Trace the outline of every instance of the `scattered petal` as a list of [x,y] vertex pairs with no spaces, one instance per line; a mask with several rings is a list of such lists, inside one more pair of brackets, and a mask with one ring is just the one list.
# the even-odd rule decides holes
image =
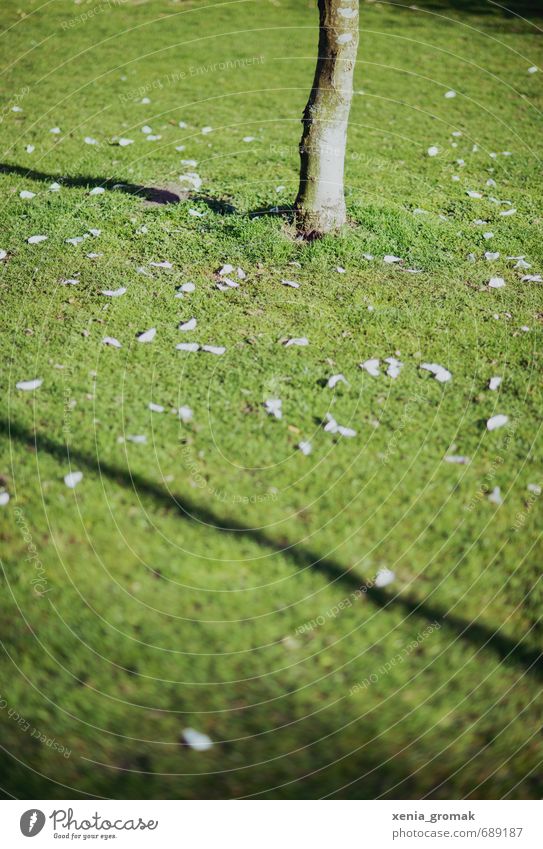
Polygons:
[[121,348],[122,346],[121,344],[116,338],[107,336],[103,338],[102,343],[109,346],[117,348]]
[[491,277],[488,284],[489,288],[497,289],[502,288],[506,285],[504,278],[500,277]]
[[379,588],[383,588],[390,584],[395,580],[396,576],[394,572],[386,568],[381,568],[383,569],[379,569],[375,578],[375,586]]
[[502,377],[497,376],[495,377],[490,378],[488,386],[489,390],[494,391],[498,389],[502,382]]
[[281,284],[296,289],[300,287],[299,283],[295,281],[285,279],[281,279]]
[[102,295],[110,297],[119,297],[123,295],[127,291],[127,287],[121,287],[114,290],[102,290],[101,293]]
[[190,422],[193,418],[193,413],[192,409],[187,406],[182,406],[178,408],[177,413],[179,418],[182,422],[186,423]]
[[190,331],[196,328],[197,324],[197,320],[194,318],[192,318],[186,322],[179,324],[178,329],[183,332]]
[[221,346],[204,345],[201,346],[201,350],[211,353],[215,355],[220,355],[225,354],[226,348]]
[[25,190],[24,190],[19,193],[19,197],[22,199],[31,199],[35,197],[35,193],[31,191]]
[[312,453],[312,445],[310,442],[306,441],[302,441],[297,446],[301,453],[307,456]]
[[[383,257],[383,261],[387,264],[392,264],[400,262],[402,262],[402,258],[392,255],[386,255]],[[369,258],[369,254],[368,257],[366,258]]]
[[35,379],[27,381],[20,381],[16,384],[16,388],[23,391],[33,391],[37,389],[42,385],[43,381],[42,379]]
[[430,146],[427,150],[427,154],[429,157],[433,157],[437,156],[439,152],[439,148],[436,146]]
[[160,262],[151,262],[148,264],[152,267],[161,268],[165,268],[169,269],[173,268],[173,264],[171,262],[167,261],[162,261]]
[[309,340],[305,337],[297,337],[288,339],[285,343],[285,347],[296,346],[305,346],[309,345]]
[[337,374],[330,377],[327,382],[327,386],[330,388],[334,388],[340,381],[348,385],[348,381],[345,378],[343,374]]
[[150,329],[137,335],[136,337],[138,342],[143,343],[147,343],[151,342],[154,338],[156,334],[156,328],[150,328]]
[[497,252],[493,252],[487,251],[484,255],[486,260],[489,261],[494,261],[498,259],[501,253]]
[[269,399],[265,401],[264,405],[267,413],[272,416],[278,419],[282,419],[282,401],[279,399]]
[[387,375],[395,380],[398,377],[403,366],[402,362],[393,357],[389,357],[385,359],[385,362],[389,364],[387,371]]
[[462,455],[448,455],[444,457],[444,461],[451,464],[455,464],[468,465],[470,462],[470,458]]
[[482,193],[477,191],[469,190],[468,191],[467,189],[466,194],[471,198],[479,199],[482,198]]
[[198,343],[180,343],[175,346],[177,350],[189,352],[197,352],[200,347]]
[[367,371],[367,373],[374,377],[380,376],[380,372],[379,367],[380,361],[376,358],[371,358],[359,364],[359,367]]
[[161,405],[157,404],[153,402],[149,402],[148,407],[150,411],[159,413],[163,413],[165,408]]
[[8,504],[10,500],[10,496],[8,492],[4,491],[0,493],[0,506],[4,506]]
[[131,139],[127,138],[119,138],[117,144],[122,147],[125,147],[130,145],[134,143],[135,142]]
[[447,369],[442,366],[438,364],[432,363],[422,363],[420,366],[421,369],[426,370],[432,373],[437,381],[441,383],[447,382],[452,379],[452,374]]
[[508,415],[499,414],[492,417],[488,420],[486,424],[487,430],[492,431],[502,427],[508,423],[509,419]]
[[131,442],[135,444],[145,444],[147,443],[147,439],[146,435],[127,435],[126,440]]
[[502,505],[503,501],[501,494],[500,486],[496,486],[488,496],[487,496],[489,501],[497,505]]
[[88,136],[87,135],[84,139],[84,143],[88,144],[89,145],[98,145],[98,141],[92,137]]
[[35,235],[28,238],[27,241],[30,244],[38,244],[46,240],[47,240],[48,237],[44,235]]
[[446,99],[450,99],[455,98],[457,93],[453,90],[448,90],[444,95],[444,96]]
[[517,210],[515,208],[511,208],[509,209],[500,211],[500,216],[504,217],[511,216],[516,213]]
[[182,737],[187,746],[196,751],[201,752],[209,750],[213,745],[213,741],[207,735],[190,728],[185,728],[182,733]]
[[92,189],[89,193],[89,195],[94,196],[102,194],[106,191],[104,187],[98,186]]
[[527,485],[527,490],[538,496],[541,495],[542,490],[541,486],[531,483]]

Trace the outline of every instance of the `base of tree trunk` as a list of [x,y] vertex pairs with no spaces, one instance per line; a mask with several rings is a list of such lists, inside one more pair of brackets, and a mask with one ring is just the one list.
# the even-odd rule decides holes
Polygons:
[[338,230],[345,225],[347,221],[346,210],[344,202],[331,208],[324,208],[314,209],[308,208],[303,200],[295,204],[295,217],[297,234],[307,239],[315,239]]

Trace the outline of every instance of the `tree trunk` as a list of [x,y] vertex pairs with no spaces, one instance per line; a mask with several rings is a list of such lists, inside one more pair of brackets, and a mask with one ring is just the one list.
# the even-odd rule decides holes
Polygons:
[[306,237],[317,237],[341,227],[347,220],[344,193],[344,165],[348,120],[353,90],[353,79],[358,43],[358,0],[318,0],[320,27],[318,57],[312,89],[302,118],[303,130],[300,146],[300,185],[295,205],[298,231]]

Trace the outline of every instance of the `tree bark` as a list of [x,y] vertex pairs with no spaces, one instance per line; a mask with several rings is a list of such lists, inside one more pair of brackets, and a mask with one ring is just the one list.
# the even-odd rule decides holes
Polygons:
[[341,227],[346,221],[346,210],[344,194],[344,165],[348,120],[353,91],[353,78],[358,45],[358,0],[318,0],[320,23],[318,57],[312,89],[302,118],[303,130],[300,146],[300,184],[295,206],[298,232],[307,237],[317,237]]

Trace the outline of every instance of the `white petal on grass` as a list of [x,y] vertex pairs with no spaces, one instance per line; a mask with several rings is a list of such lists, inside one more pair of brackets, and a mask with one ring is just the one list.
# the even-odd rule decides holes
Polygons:
[[152,342],[156,335],[156,328],[150,328],[149,330],[145,331],[140,334],[136,336],[137,341],[141,343],[147,343]]
[[404,364],[400,361],[393,357],[389,357],[385,359],[385,362],[389,364],[386,374],[393,379],[396,379],[399,375],[402,368]]
[[470,462],[470,458],[466,456],[462,455],[448,455],[444,457],[444,461],[453,464],[468,465]]
[[226,348],[222,346],[202,345],[201,350],[216,355],[220,355],[225,354]]
[[245,136],[247,137],[243,137],[243,142],[248,143],[255,141],[255,137],[249,136]]
[[213,745],[213,743],[209,736],[191,728],[187,728],[182,731],[182,737],[187,746],[196,751],[202,752],[209,750]]
[[268,414],[278,419],[282,419],[282,403],[281,399],[269,399],[265,401],[264,406]]
[[81,281],[77,278],[63,278],[59,281],[61,285],[78,285]]
[[57,192],[61,190],[61,185],[57,182],[53,182],[49,187],[49,191],[53,192]]
[[200,347],[198,343],[180,343],[175,346],[177,351],[178,350],[189,352],[197,352]]
[[190,216],[200,218],[205,217],[206,213],[203,211],[198,210],[193,208],[189,208],[188,213]]
[[37,389],[42,385],[43,381],[42,379],[35,379],[27,381],[20,381],[16,384],[16,388],[22,391],[33,391]]
[[538,67],[534,65],[534,66],[529,67],[527,72],[530,74],[533,74],[537,72],[538,71]]
[[179,176],[179,181],[182,183],[186,183],[190,185],[193,189],[197,190],[201,188],[202,184],[202,180],[200,176],[195,172],[189,172]]
[[327,385],[330,388],[334,388],[338,383],[342,382],[348,385],[348,381],[345,378],[343,374],[337,374],[328,378]]
[[150,134],[146,136],[146,140],[151,142],[159,140],[163,137],[159,134]]
[[89,192],[89,195],[94,196],[102,194],[106,191],[104,187],[98,186],[94,188]]
[[121,348],[122,346],[121,344],[116,338],[107,336],[103,338],[102,343],[109,346],[117,348]]
[[498,259],[501,253],[497,252],[493,252],[487,251],[484,255],[486,260],[489,261],[494,261]]
[[392,255],[386,255],[383,257],[383,261],[387,264],[392,264],[397,263],[402,261],[403,260],[399,257]]
[[380,376],[380,371],[379,366],[380,362],[378,358],[371,358],[359,364],[359,367],[364,370],[369,374],[374,377]]
[[101,290],[101,294],[108,297],[119,297],[126,293],[127,289],[126,287],[119,287],[118,289],[112,290]]
[[374,582],[376,587],[381,588],[385,587],[392,583],[395,580],[396,576],[393,571],[386,568],[383,568],[378,570],[376,577]]
[[500,428],[504,426],[508,423],[509,419],[507,415],[502,414],[498,414],[488,419],[486,425],[487,431],[492,431]]
[[478,191],[471,190],[467,190],[466,193],[470,198],[478,199],[482,198],[482,193]]
[[79,236],[81,237],[74,237],[66,239],[65,242],[74,246],[76,246],[84,241],[84,236]]
[[61,133],[61,129],[58,127],[54,127],[49,130],[49,131],[51,134],[58,135]]
[[212,132],[213,130],[214,129],[210,126],[206,126],[201,129],[201,133],[205,135],[206,135]]
[[125,147],[130,145],[134,143],[135,142],[131,139],[122,137],[123,138],[119,138],[117,144],[122,147]]
[[312,444],[308,441],[302,441],[297,446],[301,453],[307,456],[312,453]]
[[448,90],[444,95],[445,98],[447,99],[451,99],[455,97],[456,97],[457,93],[453,90]]
[[0,260],[4,260],[7,256],[7,251],[3,249],[0,249]]
[[304,347],[309,345],[309,340],[305,337],[295,337],[289,339],[284,343],[285,347],[296,346]]
[[503,217],[506,217],[514,215],[517,211],[514,207],[509,209],[500,211],[499,215]]
[[226,291],[233,288],[239,288],[239,283],[236,281],[228,277],[223,277],[220,282],[217,283],[217,288],[221,291]]
[[521,281],[524,282],[543,282],[543,278],[540,274],[537,274],[533,275],[526,275],[522,276]]
[[150,411],[159,413],[163,413],[165,408],[161,405],[157,404],[153,402],[149,402],[148,407]]
[[35,193],[31,191],[26,190],[22,190],[19,194],[20,199],[31,199],[35,197]]
[[94,138],[87,135],[84,139],[84,143],[88,144],[89,145],[98,145],[98,141]]
[[439,153],[439,148],[436,146],[430,146],[427,150],[427,155],[430,157],[434,157],[438,155]]
[[501,505],[503,503],[503,499],[501,495],[501,491],[499,486],[496,486],[488,496],[487,496],[489,501],[497,505]]
[[233,265],[227,263],[220,268],[218,272],[219,275],[222,276],[228,275],[232,273],[234,269]]
[[141,132],[147,135],[152,133],[152,129],[150,126],[146,125],[141,128]]
[[483,233],[483,238],[486,240],[488,240],[494,237],[494,233],[489,231],[490,232],[487,232]]
[[33,153],[35,150],[35,146],[31,144],[29,144],[25,146],[25,151],[29,154]]
[[35,235],[28,238],[27,241],[30,244],[38,244],[47,240],[48,237],[44,235]]
[[147,443],[147,439],[146,435],[127,435],[126,440],[135,444],[145,444]]
[[4,491],[0,493],[0,506],[5,506],[9,503],[10,499],[10,496],[8,492]]
[[173,264],[171,262],[167,261],[163,261],[159,262],[151,262],[148,264],[152,267],[169,269],[173,268]]
[[178,329],[183,332],[191,331],[195,329],[197,325],[197,320],[194,318],[192,318],[186,322],[179,324]]
[[506,284],[504,278],[500,277],[491,277],[488,284],[489,288],[497,289],[505,287]]
[[452,374],[447,369],[442,366],[438,364],[432,363],[422,363],[420,366],[421,369],[428,371],[433,374],[436,380],[441,383],[447,382],[452,379]]
[[290,280],[285,279],[281,279],[281,284],[292,288],[298,289],[301,286],[298,282]]
[[333,434],[338,434],[345,437],[352,437],[356,436],[356,431],[352,429],[338,424],[331,414],[327,413],[326,416],[326,423],[324,427],[325,432],[329,432]]
[[64,482],[68,488],[75,488],[79,482],[80,483],[83,478],[83,473],[80,471],[71,472],[64,476]]
[[180,420],[184,423],[190,422],[193,418],[193,412],[191,408],[187,406],[182,406],[177,409],[177,414]]
[[502,377],[498,376],[497,376],[490,378],[488,386],[489,390],[494,391],[498,389],[502,382]]
[[541,495],[542,490],[541,486],[537,485],[538,484],[529,483],[527,486],[527,490],[532,493],[538,496]]

